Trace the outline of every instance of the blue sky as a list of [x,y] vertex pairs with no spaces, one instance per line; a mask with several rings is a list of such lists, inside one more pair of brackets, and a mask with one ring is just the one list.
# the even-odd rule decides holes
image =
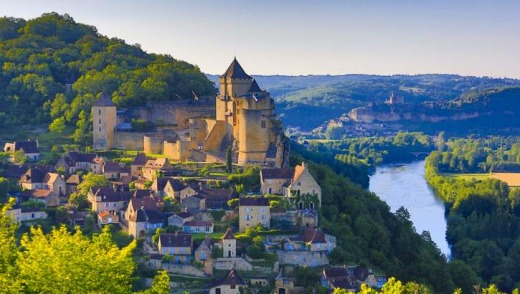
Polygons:
[[506,0],[485,1],[475,0],[377,0],[309,1],[304,0],[224,1],[209,0],[193,1],[137,1],[131,0],[87,1],[48,0],[44,1],[2,0],[0,15],[33,19],[45,12],[69,13],[76,21],[96,26],[101,34],[126,40],[130,44],[139,43],[147,52],[164,53],[197,65],[206,73],[223,73],[235,55],[249,74],[344,74],[353,73],[386,74],[451,73],[467,75],[520,78],[520,1]]

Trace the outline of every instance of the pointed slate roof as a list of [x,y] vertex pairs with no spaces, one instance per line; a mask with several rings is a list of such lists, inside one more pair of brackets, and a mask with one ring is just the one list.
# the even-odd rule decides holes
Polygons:
[[112,101],[110,97],[104,92],[102,92],[101,96],[93,105],[93,106],[98,107],[115,107],[115,105]]
[[223,239],[236,239],[232,232],[230,228],[228,228],[225,234],[222,238]]
[[256,80],[253,79],[253,81],[248,91],[249,93],[262,92],[262,91],[258,85],[256,81]]
[[239,63],[235,57],[233,61],[228,68],[225,73],[220,76],[222,78],[243,79],[252,79],[252,77],[247,74],[244,70]]

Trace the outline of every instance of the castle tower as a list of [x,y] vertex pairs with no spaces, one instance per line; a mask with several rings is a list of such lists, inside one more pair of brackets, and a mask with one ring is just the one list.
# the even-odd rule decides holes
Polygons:
[[227,258],[236,257],[236,239],[232,232],[230,228],[228,228],[225,234],[222,238],[223,256],[223,257]]
[[101,97],[94,103],[92,108],[93,116],[93,147],[96,149],[105,151],[111,149],[113,145],[114,134],[117,121],[117,116],[116,107],[109,96],[104,92],[102,92]]

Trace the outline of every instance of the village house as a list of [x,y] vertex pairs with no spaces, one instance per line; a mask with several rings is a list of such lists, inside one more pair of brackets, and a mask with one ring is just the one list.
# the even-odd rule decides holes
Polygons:
[[188,221],[192,221],[194,218],[192,214],[185,212],[181,212],[179,213],[171,215],[173,216],[168,217],[168,225],[170,226],[174,226],[180,229],[181,228],[183,227],[184,223]]
[[90,171],[92,168],[93,161],[96,157],[96,154],[90,153],[81,153],[74,151],[63,154],[53,168],[56,170],[61,169],[68,175],[76,173],[79,170],[86,171]]
[[60,197],[65,196],[66,188],[66,183],[59,174],[46,172],[38,168],[31,168],[20,178],[19,183],[22,188],[27,190],[26,192],[26,196],[42,202],[49,206],[57,206],[60,202]]
[[298,165],[293,169],[288,168],[286,169],[277,168],[273,169],[262,169],[260,174],[261,178],[261,190],[263,194],[276,194],[295,198],[297,202],[297,208],[301,210],[306,208],[311,209],[317,209],[317,207],[321,205],[321,188],[309,171],[308,167],[302,161],[302,165]]
[[258,225],[262,225],[263,227],[270,228],[270,215],[269,198],[243,197],[239,199],[239,231],[244,232],[247,228],[254,227]]
[[118,213],[127,206],[133,193],[127,192],[116,191],[110,187],[92,187],[88,194],[88,200],[92,205],[92,210],[98,213],[102,211],[108,211],[113,214],[117,214]]
[[336,246],[336,237],[326,234],[319,229],[308,228],[304,228],[304,232],[299,236],[288,238],[284,241],[283,249],[289,251],[302,251],[321,252],[330,253]]
[[289,185],[294,175],[294,168],[265,168],[261,169],[260,176],[261,188],[262,194],[286,195],[288,185]]
[[160,177],[155,179],[150,188],[156,192],[159,196],[164,197],[169,196],[174,198],[179,201],[184,198],[198,194],[196,190],[189,186],[184,185],[179,179],[175,179],[171,177]]
[[206,235],[206,237],[197,248],[194,253],[194,259],[199,262],[203,264],[203,270],[206,274],[211,275],[213,271],[213,263],[212,252],[213,246],[211,242],[211,239],[209,235]]
[[18,205],[14,205],[11,209],[7,210],[6,214],[20,224],[24,222],[27,222],[34,221],[42,219],[46,219],[48,215],[47,214],[46,212],[39,208],[34,208],[22,207]]
[[236,239],[230,228],[228,228],[226,232],[223,236],[222,239],[223,257],[226,258],[233,258],[237,256]]
[[185,198],[181,200],[181,210],[192,214],[196,214],[197,213],[205,210],[206,208],[206,199],[201,195],[196,195]]
[[[154,210],[159,211],[158,202],[160,202],[160,199],[156,198],[148,197],[137,198],[136,195],[139,196],[137,192],[137,195],[135,190],[133,197],[129,200],[128,206],[125,213],[125,218],[128,220],[135,217],[136,212],[140,209]],[[147,191],[145,190],[140,190],[143,191]]]
[[80,175],[76,174],[73,174],[69,176],[69,177],[66,181],[66,195],[69,195],[78,191],[77,186],[81,183],[81,179]]
[[26,164],[21,165],[13,164],[9,164],[5,170],[2,176],[8,179],[14,179],[19,180],[23,174],[24,175],[29,169],[29,166]]
[[238,274],[238,273],[235,269],[231,269],[227,276],[224,279],[214,282],[209,290],[209,294],[233,294],[246,293],[247,285],[243,282],[242,278]]
[[147,179],[152,181],[159,177],[173,176],[174,175],[173,171],[173,167],[167,158],[158,158],[156,159],[151,159],[146,162],[142,169],[143,177]]
[[108,179],[120,179],[121,176],[126,176],[130,174],[130,171],[123,165],[125,164],[120,164],[115,162],[105,161],[101,169],[101,174],[105,175]]
[[108,224],[118,224],[119,222],[119,217],[117,214],[113,214],[107,211],[100,211],[102,212],[98,213],[98,223],[99,227],[101,227]]
[[155,232],[157,228],[161,228],[164,224],[164,220],[161,213],[156,209],[149,209],[143,207],[139,208],[129,217],[126,215],[128,227],[128,233],[135,238],[141,238],[145,237],[147,233],[151,233]]
[[12,143],[5,143],[3,151],[8,153],[11,154],[11,160],[15,159],[14,158],[14,153],[18,151],[23,151],[25,154],[26,159],[34,161],[38,161],[40,158],[40,152],[38,146],[38,142],[36,141],[16,141]]
[[354,292],[358,292],[361,288],[361,284],[365,284],[370,287],[380,289],[386,283],[387,279],[385,276],[378,276],[374,275],[373,271],[363,266],[347,266],[340,266],[325,268],[322,270],[321,281],[322,286],[330,290],[333,290],[337,288]]
[[204,221],[192,220],[194,221],[189,221],[185,222],[182,228],[184,233],[204,233],[208,234],[213,233],[213,230],[214,226],[212,222],[208,221]]
[[53,192],[49,190],[43,189],[36,189],[32,190],[26,190],[21,192],[21,197],[26,200],[39,202],[43,203],[46,207],[52,207],[57,206],[60,204],[60,200],[58,196]]
[[131,175],[137,178],[144,177],[143,174],[142,170],[144,166],[145,166],[148,160],[148,157],[143,153],[138,153],[134,159],[131,164]]
[[205,209],[225,209],[229,208],[227,202],[232,199],[238,197],[238,193],[232,189],[211,189],[206,188],[198,190],[198,194],[205,198]]
[[159,236],[158,247],[158,253],[165,255],[171,255],[173,258],[173,262],[179,264],[191,264],[193,242],[191,234],[177,233],[174,234],[162,234]]

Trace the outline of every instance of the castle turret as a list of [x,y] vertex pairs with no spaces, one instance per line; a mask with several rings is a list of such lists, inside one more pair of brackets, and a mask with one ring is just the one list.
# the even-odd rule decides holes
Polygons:
[[114,134],[117,121],[117,114],[116,107],[109,96],[104,92],[102,92],[100,98],[94,103],[92,108],[93,116],[93,148],[100,150],[108,150],[112,148],[113,144]]

